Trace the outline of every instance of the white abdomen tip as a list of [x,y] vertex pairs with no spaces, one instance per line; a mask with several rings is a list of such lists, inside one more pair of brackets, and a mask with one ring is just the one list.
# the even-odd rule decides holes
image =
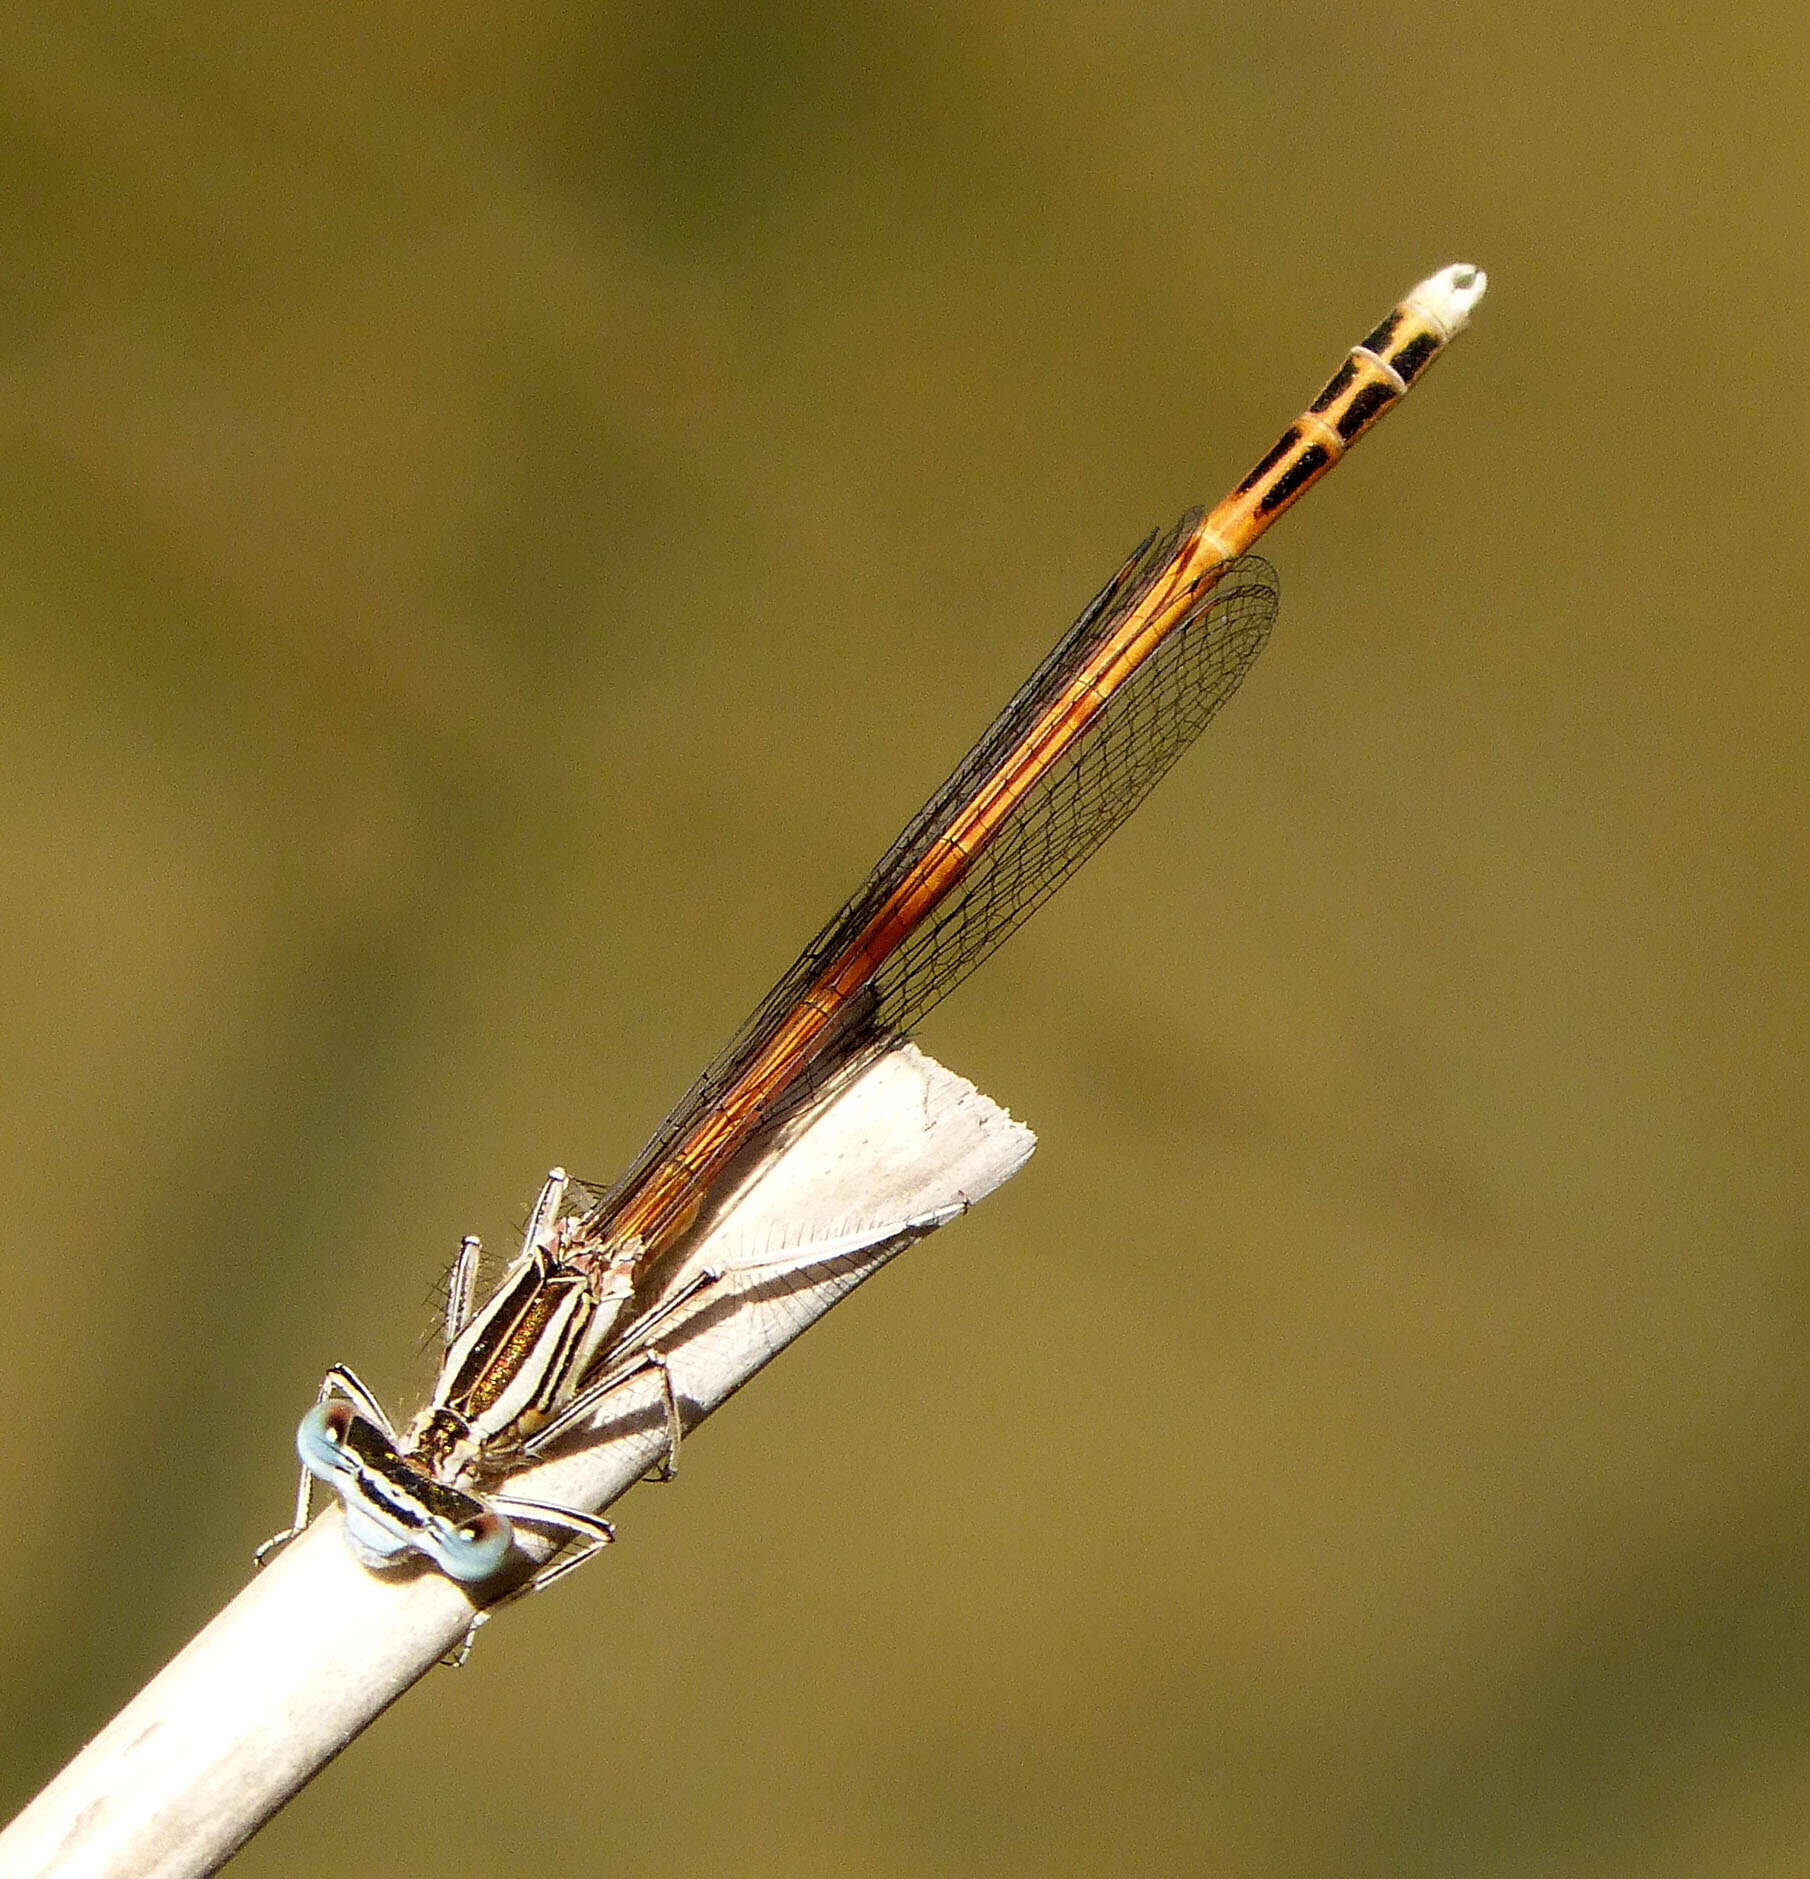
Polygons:
[[1405,298],[1405,303],[1421,309],[1450,337],[1463,329],[1487,287],[1487,276],[1481,269],[1469,264],[1454,264],[1441,270],[1415,286]]

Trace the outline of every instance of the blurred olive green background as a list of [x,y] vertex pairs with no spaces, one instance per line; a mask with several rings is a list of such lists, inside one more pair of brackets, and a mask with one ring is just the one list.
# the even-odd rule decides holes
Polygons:
[[234,1591],[292,1495],[291,1429],[334,1358],[406,1408],[427,1388],[436,1283],[463,1230],[504,1248],[547,1165],[608,1177],[1144,529],[1231,485],[1409,282],[1454,259],[1492,273],[1476,328],[1356,459],[1275,534],[1283,619],[1245,691],[1126,833],[928,1028],[924,1042],[1041,1132],[1025,1175],[855,1299],[689,1447],[680,1484],[630,1498],[615,1554],[489,1633],[466,1673],[431,1677],[251,1846],[239,1872],[809,1874],[1765,1874],[1810,1870],[1810,1455],[1804,1057],[1807,991],[1804,341],[1810,313],[1810,20],[1782,0],[1724,17],[1644,6],[776,6],[196,8],[83,3],[13,18],[0,49],[0,814],[4,819],[0,1814],[9,1814]]

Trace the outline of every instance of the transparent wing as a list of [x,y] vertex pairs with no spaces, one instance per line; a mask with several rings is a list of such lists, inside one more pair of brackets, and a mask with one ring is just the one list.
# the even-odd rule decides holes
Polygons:
[[1232,563],[1219,583],[1116,692],[1076,746],[1017,806],[1009,824],[986,849],[964,881],[886,962],[874,980],[872,1021],[889,1032],[905,1032],[1009,938],[1130,815],[1230,697],[1268,638],[1280,601],[1272,568],[1256,557]]
[[[1274,572],[1265,560],[1239,558],[1111,697],[1064,758],[1026,793],[960,884],[923,917],[762,1110],[768,1123],[877,1038],[905,1033],[1006,940],[1132,812],[1233,693],[1268,637],[1280,602]],[[791,1017],[803,996],[943,833],[1085,662],[1160,581],[1194,535],[1200,511],[1191,511],[1163,538],[1152,535],[1123,565],[901,835],[844,908],[823,928],[661,1126],[622,1179],[599,1202],[591,1218],[601,1224],[692,1135]]]

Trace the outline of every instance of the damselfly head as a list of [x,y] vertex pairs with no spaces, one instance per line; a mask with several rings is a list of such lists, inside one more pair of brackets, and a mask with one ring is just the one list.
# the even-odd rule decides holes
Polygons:
[[410,1553],[418,1553],[455,1581],[472,1584],[492,1576],[508,1557],[514,1534],[509,1520],[479,1498],[435,1479],[398,1450],[388,1436],[343,1399],[332,1398],[315,1406],[301,1422],[296,1444],[304,1468],[342,1500],[347,1541],[362,1562],[375,1568],[395,1563]]

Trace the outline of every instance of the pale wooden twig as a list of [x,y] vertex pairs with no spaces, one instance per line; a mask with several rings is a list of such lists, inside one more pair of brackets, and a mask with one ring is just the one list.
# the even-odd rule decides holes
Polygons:
[[[376,1716],[461,1642],[474,1612],[466,1592],[432,1570],[379,1575],[360,1566],[343,1543],[337,1506],[272,1561],[0,1835],[0,1872],[15,1879],[187,1879],[212,1871]],[[880,1238],[834,1264],[763,1281],[757,1275],[706,1290],[661,1336],[687,1429],[713,1411],[783,1347],[917,1236],[884,1227],[982,1197],[1018,1170],[1033,1148],[1032,1135],[968,1084],[907,1045],[888,1053],[725,1182],[691,1258],[701,1264],[775,1253],[869,1224]],[[661,1381],[649,1372],[611,1398],[593,1440],[513,1476],[508,1492],[593,1512],[611,1504],[664,1455],[666,1419]],[[484,1632],[479,1649],[507,1648],[507,1625]],[[529,1541],[518,1576],[547,1551]]]

